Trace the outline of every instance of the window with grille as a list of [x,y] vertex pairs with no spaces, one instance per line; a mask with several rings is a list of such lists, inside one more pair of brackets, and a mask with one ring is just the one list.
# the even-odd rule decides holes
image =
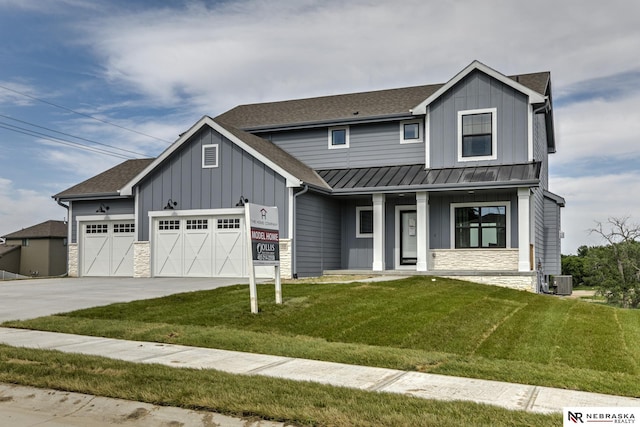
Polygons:
[[458,111],[458,161],[487,160],[497,159],[497,125],[496,121],[497,109],[493,109],[484,109],[464,111]]
[[208,220],[206,219],[188,219],[186,222],[186,229],[189,230],[204,230],[208,229]]
[[180,221],[178,220],[160,220],[159,223],[159,230],[179,230],[180,228]]
[[88,224],[85,226],[85,230],[86,234],[104,234],[108,232],[108,225],[106,224]]
[[113,227],[113,232],[116,233],[131,233],[135,232],[135,224],[133,223],[115,223]]
[[222,219],[218,219],[217,222],[217,228],[220,229],[240,229],[240,219],[238,218],[226,218]]

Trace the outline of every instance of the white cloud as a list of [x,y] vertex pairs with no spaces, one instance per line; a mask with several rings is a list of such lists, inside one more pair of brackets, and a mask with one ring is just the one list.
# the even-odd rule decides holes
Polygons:
[[65,219],[67,214],[66,210],[58,206],[48,194],[18,187],[10,180],[0,177],[0,235],[5,235],[37,224],[47,220],[54,219],[61,220]]
[[[640,66],[640,57],[629,56],[627,47],[640,45],[637,17],[640,13],[640,4],[619,0],[611,2],[546,0],[528,3],[499,0],[480,2],[407,0],[401,7],[385,1],[334,2],[250,0],[220,3],[208,8],[196,3],[182,10],[160,8],[134,14],[110,15],[87,24],[85,30],[96,53],[104,60],[105,74],[114,83],[122,83],[162,103],[186,101],[193,107],[208,108],[215,113],[239,103],[413,84],[444,82],[475,58],[507,74],[552,69],[556,81],[565,84]],[[481,36],[470,37],[471,29],[480,31]]]
[[640,192],[640,171],[634,171],[625,173],[576,178],[560,177],[552,177],[553,191],[563,196],[568,201],[562,212],[562,227],[565,232],[565,238],[562,243],[563,253],[575,253],[578,247],[582,245],[601,245],[605,243],[587,231],[595,227],[596,222],[606,222],[609,217],[631,217],[633,222],[640,222],[640,198],[636,197]]
[[631,96],[609,100],[595,99],[569,105],[556,111],[555,116],[557,123],[556,131],[558,135],[558,153],[554,155],[553,164],[560,169],[571,168],[576,161],[587,159],[600,159],[604,157],[611,157],[621,159],[632,157],[640,157],[640,153],[637,146],[638,136],[640,132],[640,122],[636,115],[637,107],[640,103],[640,93],[636,93]]

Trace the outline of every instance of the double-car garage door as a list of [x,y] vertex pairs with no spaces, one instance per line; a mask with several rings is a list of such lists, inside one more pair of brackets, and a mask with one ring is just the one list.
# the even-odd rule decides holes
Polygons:
[[154,234],[152,251],[153,255],[153,276],[184,277],[245,277],[246,254],[244,232],[244,219],[242,215],[234,216],[169,217],[154,218],[153,223]]
[[[244,277],[248,276],[247,265],[244,220],[244,215],[209,215],[184,217],[178,216],[164,216],[152,218],[151,254],[152,275],[156,277]],[[133,246],[136,236],[134,220],[103,220],[80,222],[81,236],[80,271],[82,276],[116,276],[133,277],[134,261]],[[265,272],[259,271],[261,277]]]

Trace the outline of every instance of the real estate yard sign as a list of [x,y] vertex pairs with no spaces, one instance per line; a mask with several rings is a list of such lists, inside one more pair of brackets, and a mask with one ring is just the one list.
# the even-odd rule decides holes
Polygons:
[[279,220],[277,207],[272,207],[246,203],[245,206],[245,221],[247,225],[248,246],[249,250],[248,256],[249,260],[250,284],[251,309],[252,313],[258,313],[257,292],[255,277],[255,266],[275,266],[275,274],[276,304],[282,304],[282,298],[279,265]]

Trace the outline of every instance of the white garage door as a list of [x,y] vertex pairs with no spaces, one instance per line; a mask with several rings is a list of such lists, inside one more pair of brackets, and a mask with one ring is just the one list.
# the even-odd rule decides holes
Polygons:
[[82,247],[81,260],[82,276],[123,276],[128,277],[133,276],[133,243],[135,239],[135,226],[133,221],[101,221],[97,222],[81,222],[82,232]]
[[243,217],[221,217],[207,216],[198,217],[163,219],[159,218],[154,221],[154,276],[183,277],[244,277],[246,260],[245,255]]

